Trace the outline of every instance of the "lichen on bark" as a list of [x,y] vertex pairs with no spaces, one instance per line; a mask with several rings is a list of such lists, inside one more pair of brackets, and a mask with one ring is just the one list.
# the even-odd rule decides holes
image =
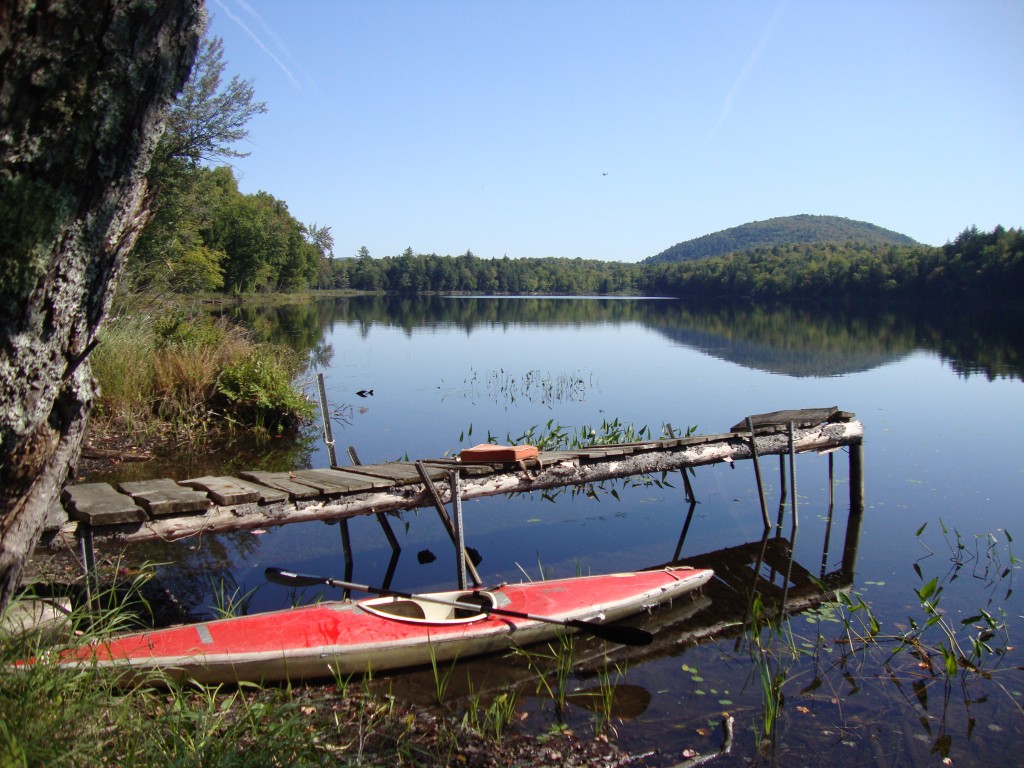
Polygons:
[[165,111],[186,80],[206,20],[201,0],[11,0],[0,4],[0,521],[0,608],[9,600],[50,506],[57,502],[70,467],[77,460],[95,390],[88,362],[126,255],[147,220],[146,170],[162,131]]

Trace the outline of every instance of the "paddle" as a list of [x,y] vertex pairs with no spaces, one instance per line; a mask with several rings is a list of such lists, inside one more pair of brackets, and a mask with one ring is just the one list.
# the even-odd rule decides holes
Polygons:
[[649,645],[654,637],[644,630],[630,626],[598,624],[576,619],[563,620],[511,610],[441,599],[426,595],[411,594],[389,589],[381,589],[326,577],[298,574],[271,567],[265,569],[265,578],[270,582],[294,587],[318,586],[323,585],[359,591],[382,596],[424,601],[482,613],[525,619],[573,628],[613,643],[638,646]]

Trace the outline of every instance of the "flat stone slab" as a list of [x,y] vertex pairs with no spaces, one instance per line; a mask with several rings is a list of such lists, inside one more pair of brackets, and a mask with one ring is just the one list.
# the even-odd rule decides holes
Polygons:
[[251,487],[244,486],[235,478],[223,476],[205,476],[196,478],[179,481],[179,484],[205,492],[220,506],[232,506],[240,504],[256,502],[260,500],[260,492]]
[[315,487],[300,482],[294,473],[286,472],[245,471],[240,473],[240,478],[280,491],[285,491],[290,499],[305,499],[317,497],[322,494]]
[[238,485],[253,491],[258,494],[257,502],[261,504],[272,504],[287,501],[289,497],[287,492],[269,487],[253,481],[232,476],[231,480]]
[[61,497],[70,518],[93,526],[114,525],[144,521],[149,518],[146,513],[134,500],[130,495],[119,492],[107,483],[86,483],[66,487]]
[[303,482],[315,481],[337,489],[341,492],[354,492],[378,488],[387,488],[392,485],[391,481],[383,478],[378,478],[367,475],[362,475],[339,469],[311,469],[294,472]]
[[[785,427],[792,422],[797,427],[805,428],[823,423],[840,414],[838,407],[832,407],[774,411],[769,413],[753,415],[749,417],[755,431],[766,428],[779,427]],[[749,431],[746,418],[731,427],[731,432],[745,432]]]
[[130,496],[153,516],[163,516],[203,512],[213,505],[211,499],[203,492],[184,487],[171,479],[151,480],[119,483],[119,489]]

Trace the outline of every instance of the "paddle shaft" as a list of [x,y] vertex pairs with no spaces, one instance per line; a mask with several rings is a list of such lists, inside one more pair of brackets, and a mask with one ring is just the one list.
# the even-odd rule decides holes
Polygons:
[[634,627],[597,624],[577,619],[564,620],[507,609],[448,600],[427,595],[407,593],[395,590],[388,590],[326,577],[299,574],[269,567],[265,571],[265,577],[272,582],[289,586],[314,586],[323,585],[369,593],[381,596],[423,601],[477,612],[547,623],[576,629],[606,640],[626,645],[649,645],[654,637],[644,630]]

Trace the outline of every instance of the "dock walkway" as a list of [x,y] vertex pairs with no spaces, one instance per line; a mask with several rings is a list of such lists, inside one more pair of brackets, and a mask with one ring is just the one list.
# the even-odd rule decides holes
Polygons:
[[527,462],[467,463],[454,458],[429,459],[278,472],[244,471],[235,476],[200,477],[177,481],[164,479],[117,484],[90,483],[68,486],[61,497],[69,521],[45,539],[50,548],[73,546],[85,538],[127,544],[158,540],[170,541],[194,535],[263,528],[300,522],[341,520],[360,515],[376,514],[387,532],[386,513],[432,506],[445,518],[444,504],[488,496],[587,484],[618,478],[683,470],[714,463],[753,460],[760,480],[759,457],[830,451],[850,445],[851,503],[855,507],[862,505],[861,450],[863,427],[853,414],[832,407],[777,412],[748,417],[724,434],[682,437],[542,453]]

